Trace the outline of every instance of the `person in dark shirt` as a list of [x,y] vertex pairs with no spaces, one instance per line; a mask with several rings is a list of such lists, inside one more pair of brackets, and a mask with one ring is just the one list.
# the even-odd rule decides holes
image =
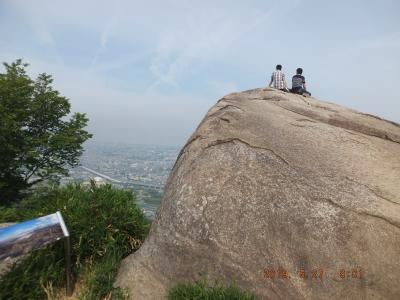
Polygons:
[[294,93],[303,95],[305,93],[308,95],[312,95],[307,91],[306,86],[305,77],[301,75],[303,71],[302,68],[297,68],[296,73],[297,74],[292,77],[292,87],[291,92]]

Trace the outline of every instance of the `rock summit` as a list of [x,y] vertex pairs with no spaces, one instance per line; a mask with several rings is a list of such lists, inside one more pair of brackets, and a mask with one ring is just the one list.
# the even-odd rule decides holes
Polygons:
[[400,299],[400,125],[383,119],[334,104],[270,89],[257,89],[226,95],[212,107],[181,151],[167,182],[162,202],[147,239],[137,252],[122,261],[115,285],[128,288],[132,299],[163,299],[171,286],[178,282],[188,282],[204,278],[211,282],[217,280],[226,284],[235,283],[239,288],[253,292],[258,299]]

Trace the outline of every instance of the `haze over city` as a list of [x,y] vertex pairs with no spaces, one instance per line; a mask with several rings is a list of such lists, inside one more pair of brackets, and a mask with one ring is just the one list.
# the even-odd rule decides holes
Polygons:
[[73,111],[86,112],[90,120],[88,130],[94,134],[93,141],[182,146],[208,110],[216,101],[227,93],[266,86],[275,65],[280,63],[289,79],[298,67],[302,67],[310,90],[316,98],[330,101],[396,121],[400,122],[400,104],[397,90],[400,44],[400,3],[396,1],[302,1],[157,1],[36,1],[6,0],[0,2],[0,60],[7,63],[20,58],[31,65],[28,71],[33,75],[43,72],[53,75],[55,88],[70,99]]

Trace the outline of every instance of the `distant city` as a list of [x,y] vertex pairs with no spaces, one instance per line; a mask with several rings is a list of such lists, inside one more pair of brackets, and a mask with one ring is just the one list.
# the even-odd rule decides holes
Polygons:
[[180,147],[111,144],[96,144],[92,143],[85,146],[85,151],[80,160],[80,166],[70,170],[69,177],[63,177],[60,183],[65,184],[74,181],[86,183],[96,179],[97,184],[109,183],[117,187],[130,189],[134,190],[138,204],[149,218],[153,218],[156,211],[160,204],[165,183],[176,159],[180,149]]

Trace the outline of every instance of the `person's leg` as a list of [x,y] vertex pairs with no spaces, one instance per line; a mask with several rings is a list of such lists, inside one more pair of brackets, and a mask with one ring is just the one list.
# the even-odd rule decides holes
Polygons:
[[292,88],[292,93],[298,94],[302,94],[302,90],[304,90],[300,87],[295,87],[297,88]]

